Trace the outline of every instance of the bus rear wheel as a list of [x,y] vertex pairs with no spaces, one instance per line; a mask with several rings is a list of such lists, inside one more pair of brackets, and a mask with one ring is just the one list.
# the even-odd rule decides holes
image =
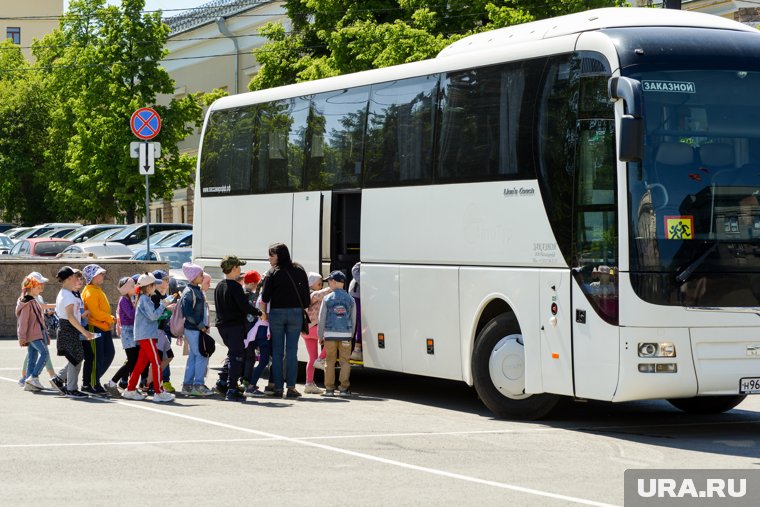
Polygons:
[[480,399],[498,418],[532,420],[544,417],[558,404],[559,396],[551,394],[525,394],[525,357],[522,336],[516,320],[512,314],[502,314],[489,321],[478,335],[473,352],[472,365],[474,386]]
[[675,407],[685,412],[695,414],[713,414],[722,413],[732,409],[741,403],[746,397],[746,395],[730,395],[726,396],[700,396],[689,398],[668,399],[667,401]]

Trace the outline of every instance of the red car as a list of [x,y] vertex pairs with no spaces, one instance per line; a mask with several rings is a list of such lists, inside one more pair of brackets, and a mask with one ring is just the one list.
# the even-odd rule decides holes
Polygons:
[[72,241],[58,238],[33,238],[31,239],[24,239],[17,242],[10,251],[8,255],[22,257],[33,257],[37,256],[50,257],[54,257],[61,252],[67,247],[72,244]]

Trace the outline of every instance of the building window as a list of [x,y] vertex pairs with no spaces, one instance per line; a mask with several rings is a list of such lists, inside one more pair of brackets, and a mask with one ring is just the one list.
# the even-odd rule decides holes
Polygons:
[[182,223],[186,223],[186,208],[185,206],[181,206],[180,209],[180,222]]
[[160,223],[163,222],[163,210],[159,208],[160,209],[156,209],[156,217],[155,221],[156,223]]
[[6,39],[10,39],[14,44],[21,45],[21,36],[20,38],[21,31],[20,27],[7,27],[6,32]]

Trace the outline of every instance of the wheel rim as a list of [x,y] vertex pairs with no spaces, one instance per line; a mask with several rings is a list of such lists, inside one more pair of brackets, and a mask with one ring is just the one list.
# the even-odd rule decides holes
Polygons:
[[503,338],[494,346],[489,359],[489,374],[494,387],[503,395],[509,398],[518,400],[527,398],[531,394],[525,394],[525,360],[522,334],[513,334]]

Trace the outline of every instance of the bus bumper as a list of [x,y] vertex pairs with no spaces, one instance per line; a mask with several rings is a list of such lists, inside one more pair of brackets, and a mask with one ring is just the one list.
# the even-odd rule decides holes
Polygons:
[[[760,377],[760,327],[710,328],[621,328],[620,369],[618,386],[612,401],[623,401],[671,398],[687,398],[696,396],[739,395],[741,378]],[[666,357],[661,355],[651,356],[640,350],[644,344],[653,344],[668,351],[671,344],[675,350],[675,355]]]

